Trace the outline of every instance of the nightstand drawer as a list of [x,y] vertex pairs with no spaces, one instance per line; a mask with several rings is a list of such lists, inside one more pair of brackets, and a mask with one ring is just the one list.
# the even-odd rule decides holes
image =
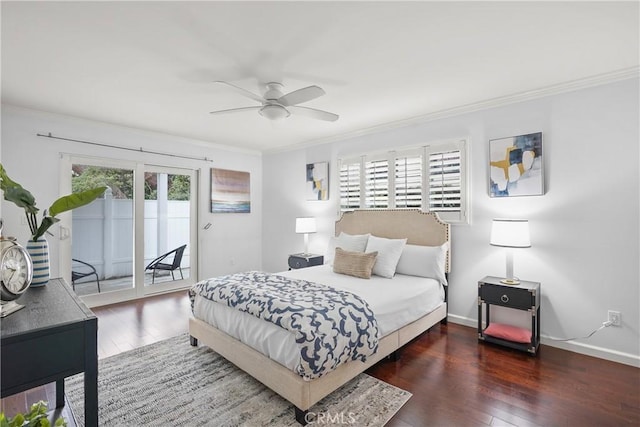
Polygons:
[[294,254],[289,256],[288,261],[288,265],[290,269],[297,269],[309,267],[311,266],[322,265],[324,261],[324,257],[322,255],[308,254]]
[[288,261],[288,264],[290,268],[294,269],[298,269],[303,268],[308,266],[308,262],[305,258],[299,257],[295,257],[291,256]]
[[487,286],[481,284],[479,293],[481,300],[487,303],[497,305],[507,306],[512,308],[529,309],[536,306],[536,301],[535,294],[528,289],[520,289],[516,287],[498,286]]

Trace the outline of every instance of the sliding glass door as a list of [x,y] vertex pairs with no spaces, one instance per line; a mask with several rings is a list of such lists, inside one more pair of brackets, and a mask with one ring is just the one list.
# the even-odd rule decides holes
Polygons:
[[181,287],[188,283],[192,283],[195,269],[192,265],[196,229],[195,214],[197,208],[195,186],[195,174],[191,171],[162,167],[146,167],[144,177],[145,182],[144,221],[144,262],[145,266],[144,283],[145,293],[152,293]]
[[129,295],[134,289],[133,249],[134,245],[134,182],[135,164],[124,167],[106,162],[85,161],[71,163],[71,189],[73,193],[103,185],[107,187],[103,196],[92,203],[72,211],[71,234],[71,258],[72,286],[79,296],[97,295],[117,291],[128,291]]
[[186,287],[193,283],[196,269],[196,251],[197,173],[192,170],[145,165],[140,163],[64,156],[63,170],[71,171],[71,180],[63,179],[62,191],[75,192],[102,185],[108,186],[103,197],[86,206],[73,210],[71,220],[61,222],[61,236],[71,236],[61,240],[61,270],[76,292],[91,306],[112,303],[155,293]]

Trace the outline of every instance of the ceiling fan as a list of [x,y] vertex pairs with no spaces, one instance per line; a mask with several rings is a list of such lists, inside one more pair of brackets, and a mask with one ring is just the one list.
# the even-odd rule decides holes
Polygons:
[[323,89],[314,85],[299,89],[286,94],[282,93],[283,85],[275,82],[266,83],[266,91],[263,97],[240,87],[224,81],[215,81],[214,83],[226,85],[242,95],[260,103],[260,106],[244,107],[214,111],[210,114],[220,114],[256,110],[264,117],[270,120],[279,120],[288,117],[293,113],[324,121],[335,121],[340,117],[336,114],[325,111],[297,105],[317,98],[325,94]]

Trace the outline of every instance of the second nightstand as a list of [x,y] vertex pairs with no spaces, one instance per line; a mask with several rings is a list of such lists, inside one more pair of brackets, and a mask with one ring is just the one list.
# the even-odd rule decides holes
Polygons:
[[[501,283],[498,277],[487,276],[478,282],[478,340],[490,342],[525,351],[535,355],[540,341],[540,283],[536,282],[522,281],[517,285],[508,285]],[[528,342],[510,340],[507,333],[505,338],[485,333],[490,325],[490,305],[497,305],[513,309],[529,311],[531,318],[531,326],[530,337],[526,336]],[[482,308],[483,302],[485,306],[486,324],[483,330],[483,312]],[[502,329],[508,330],[523,331],[518,328],[507,326]]]
[[288,264],[290,269],[297,269],[320,265],[324,264],[324,257],[321,255],[300,253],[296,254],[289,255]]

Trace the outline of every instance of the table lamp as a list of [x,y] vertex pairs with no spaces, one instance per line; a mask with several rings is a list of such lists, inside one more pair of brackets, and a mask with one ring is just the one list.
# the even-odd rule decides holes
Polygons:
[[308,255],[308,237],[309,233],[315,233],[317,230],[316,223],[316,219],[313,217],[301,217],[296,219],[296,233],[300,234],[304,234],[305,248],[304,255]]
[[519,279],[514,277],[513,270],[513,248],[526,248],[531,247],[528,219],[493,219],[490,240],[490,244],[494,246],[506,247],[506,258],[507,262],[506,271],[506,278],[501,281],[503,284],[516,285],[520,283]]

